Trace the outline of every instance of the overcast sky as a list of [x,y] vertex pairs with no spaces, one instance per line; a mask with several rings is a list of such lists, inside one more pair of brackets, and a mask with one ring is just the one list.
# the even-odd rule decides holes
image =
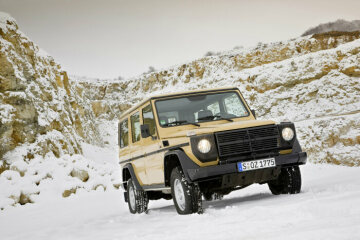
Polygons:
[[228,50],[240,45],[245,46],[254,45],[258,42],[268,42],[285,40],[299,36],[309,28],[325,22],[332,21],[342,18],[348,20],[360,19],[360,0],[303,0],[299,1],[261,0],[202,0],[184,0],[180,1],[170,0],[144,0],[140,1],[132,0],[125,1],[119,0],[0,0],[0,11],[8,12],[16,19],[21,30],[42,48],[55,58],[68,73],[101,78],[114,78],[118,76],[132,77],[146,71],[150,65],[158,69],[193,60],[202,56],[208,51]]

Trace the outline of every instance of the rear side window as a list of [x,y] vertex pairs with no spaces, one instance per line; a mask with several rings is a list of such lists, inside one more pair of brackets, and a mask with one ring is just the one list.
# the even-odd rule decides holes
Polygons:
[[132,142],[134,143],[140,140],[140,136],[141,132],[140,127],[140,116],[139,112],[137,112],[131,116],[130,119],[131,123],[132,137]]
[[129,142],[129,135],[128,120],[126,119],[119,124],[119,128],[120,138],[119,137],[120,143],[119,141],[120,148],[124,148],[124,147],[128,146]]
[[151,105],[147,105],[149,106],[144,107],[142,111],[144,124],[147,124],[149,126],[150,134],[152,135],[156,135],[156,127],[153,113]]

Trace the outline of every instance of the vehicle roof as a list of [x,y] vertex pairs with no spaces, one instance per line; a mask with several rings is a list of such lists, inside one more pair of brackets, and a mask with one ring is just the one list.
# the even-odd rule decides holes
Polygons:
[[150,100],[155,99],[166,98],[172,96],[178,96],[192,94],[196,93],[213,92],[227,90],[238,90],[238,88],[234,87],[226,87],[224,88],[215,88],[211,89],[195,90],[179,92],[168,93],[166,94],[155,95],[151,97],[147,98],[124,112],[120,115],[119,119],[121,119],[128,114]]

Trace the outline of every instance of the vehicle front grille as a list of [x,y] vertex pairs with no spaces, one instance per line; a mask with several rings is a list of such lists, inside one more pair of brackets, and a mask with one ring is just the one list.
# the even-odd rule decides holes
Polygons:
[[275,125],[267,125],[265,126],[248,128],[215,133],[218,149],[219,157],[226,157],[234,155],[248,154],[262,152],[277,150],[279,147],[279,136],[280,138],[278,127]]

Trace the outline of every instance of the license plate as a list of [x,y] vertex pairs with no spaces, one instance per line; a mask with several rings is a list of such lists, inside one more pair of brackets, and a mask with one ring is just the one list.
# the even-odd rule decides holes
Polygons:
[[241,162],[237,163],[239,173],[240,172],[252,170],[265,168],[274,167],[276,166],[275,159],[276,158],[266,158],[268,159],[252,160],[254,161]]

